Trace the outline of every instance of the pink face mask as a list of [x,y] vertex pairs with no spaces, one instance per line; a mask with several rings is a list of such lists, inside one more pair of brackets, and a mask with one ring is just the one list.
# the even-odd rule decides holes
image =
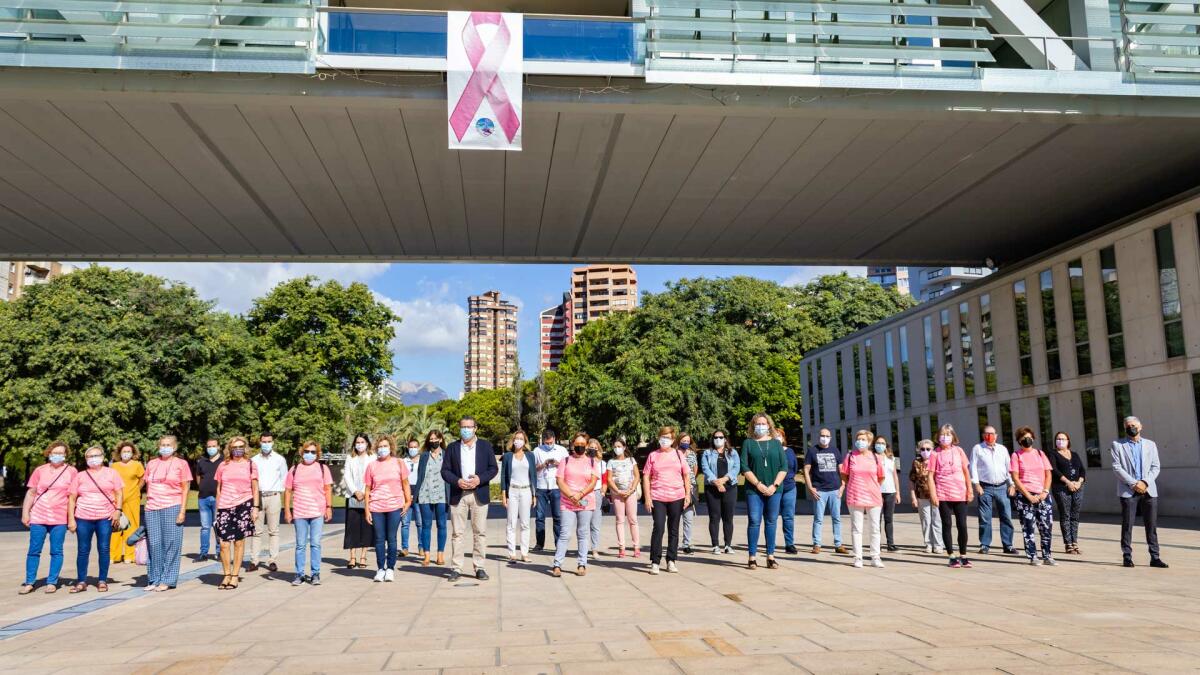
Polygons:
[[1055,442],[1057,448],[1061,449],[1065,449],[1069,446],[1069,442],[1065,439],[1057,439]]

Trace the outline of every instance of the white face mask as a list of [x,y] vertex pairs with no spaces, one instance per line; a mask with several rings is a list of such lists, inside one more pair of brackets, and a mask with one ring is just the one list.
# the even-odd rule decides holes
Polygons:
[[624,455],[625,449],[623,446],[614,446],[613,450],[615,455],[619,457]]
[[1068,440],[1064,439],[1057,439],[1055,443],[1058,448],[1062,449],[1066,449],[1069,445]]
[[519,438],[513,440],[513,445],[514,449],[518,449],[519,450],[524,448],[525,444],[525,440]]
[[953,441],[953,437],[948,435],[944,435],[939,438],[940,443],[944,446],[950,446]]
[[102,456],[97,456],[93,457],[87,457],[86,460],[88,466],[93,468],[102,466],[104,461]]
[[725,438],[713,438],[713,444],[714,448],[722,448],[725,446],[726,440]]
[[164,457],[168,457],[174,454],[175,448],[170,446],[159,447],[159,454]]
[[386,457],[390,455],[390,447],[386,446],[381,447],[377,448],[377,455],[380,457]]
[[122,461],[128,461],[132,459],[133,455],[132,451],[122,451],[121,456]]
[[361,453],[367,451],[367,443],[360,442],[355,444],[355,451]]
[[830,444],[831,440],[831,436],[827,436],[821,435],[818,440],[820,447],[826,447]]
[[658,441],[661,448],[666,448],[672,445],[672,438],[663,436],[665,437],[659,437]]

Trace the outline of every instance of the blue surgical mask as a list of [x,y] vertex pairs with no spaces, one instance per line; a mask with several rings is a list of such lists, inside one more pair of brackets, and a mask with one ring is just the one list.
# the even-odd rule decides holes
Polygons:
[[306,452],[302,454],[302,458],[305,463],[313,463],[316,459],[316,453],[312,452]]
[[411,457],[415,457],[419,454],[420,450],[419,448],[408,447],[408,455]]
[[475,433],[475,428],[460,427],[460,438],[463,440],[470,440],[474,437]]
[[209,457],[215,457],[219,452],[219,447],[208,446],[210,447],[206,447],[206,451]]
[[260,451],[264,454],[269,454],[273,449],[273,442],[264,442],[260,444]]
[[874,445],[874,451],[877,453],[884,453],[886,449],[886,444],[879,443]]
[[53,454],[49,456],[49,460],[52,464],[57,465],[61,464],[65,462],[65,455],[59,454]]
[[176,448],[169,446],[159,447],[159,452],[160,456],[165,457],[171,456],[174,452]]
[[386,457],[390,455],[390,447],[379,447],[376,451],[378,456],[382,458],[382,457]]
[[681,449],[686,450],[690,449],[692,443],[688,442],[682,442],[678,445]]
[[104,460],[102,456],[100,457],[90,457],[86,458],[86,462],[89,467],[99,467],[103,465]]
[[856,439],[854,444],[856,449],[863,450],[867,448],[869,444],[866,440],[862,439]]
[[764,424],[755,424],[754,429],[756,436],[763,436],[767,434],[769,430],[769,426]]

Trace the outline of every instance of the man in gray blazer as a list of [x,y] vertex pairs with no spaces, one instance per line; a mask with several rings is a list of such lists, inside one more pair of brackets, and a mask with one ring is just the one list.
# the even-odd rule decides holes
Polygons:
[[1167,564],[1161,560],[1156,528],[1157,510],[1157,494],[1156,479],[1160,472],[1160,461],[1157,447],[1154,441],[1141,437],[1142,424],[1137,417],[1131,416],[1124,419],[1126,435],[1124,439],[1113,441],[1111,448],[1112,467],[1117,479],[1117,491],[1121,502],[1122,520],[1121,545],[1124,567],[1134,567],[1132,556],[1132,533],[1134,518],[1140,509],[1146,533],[1146,538],[1151,558],[1150,567],[1167,568]]

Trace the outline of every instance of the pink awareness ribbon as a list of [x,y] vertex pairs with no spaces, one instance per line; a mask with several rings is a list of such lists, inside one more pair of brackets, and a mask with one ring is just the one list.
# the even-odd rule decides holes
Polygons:
[[[487,99],[498,119],[498,123],[511,143],[520,127],[520,120],[499,77],[499,70],[510,44],[511,33],[499,12],[472,12],[462,32],[462,38],[466,55],[472,67],[472,73],[449,119],[451,126],[460,142],[469,128],[483,100]],[[492,41],[485,47],[477,29],[480,24],[497,25],[498,29]]]

